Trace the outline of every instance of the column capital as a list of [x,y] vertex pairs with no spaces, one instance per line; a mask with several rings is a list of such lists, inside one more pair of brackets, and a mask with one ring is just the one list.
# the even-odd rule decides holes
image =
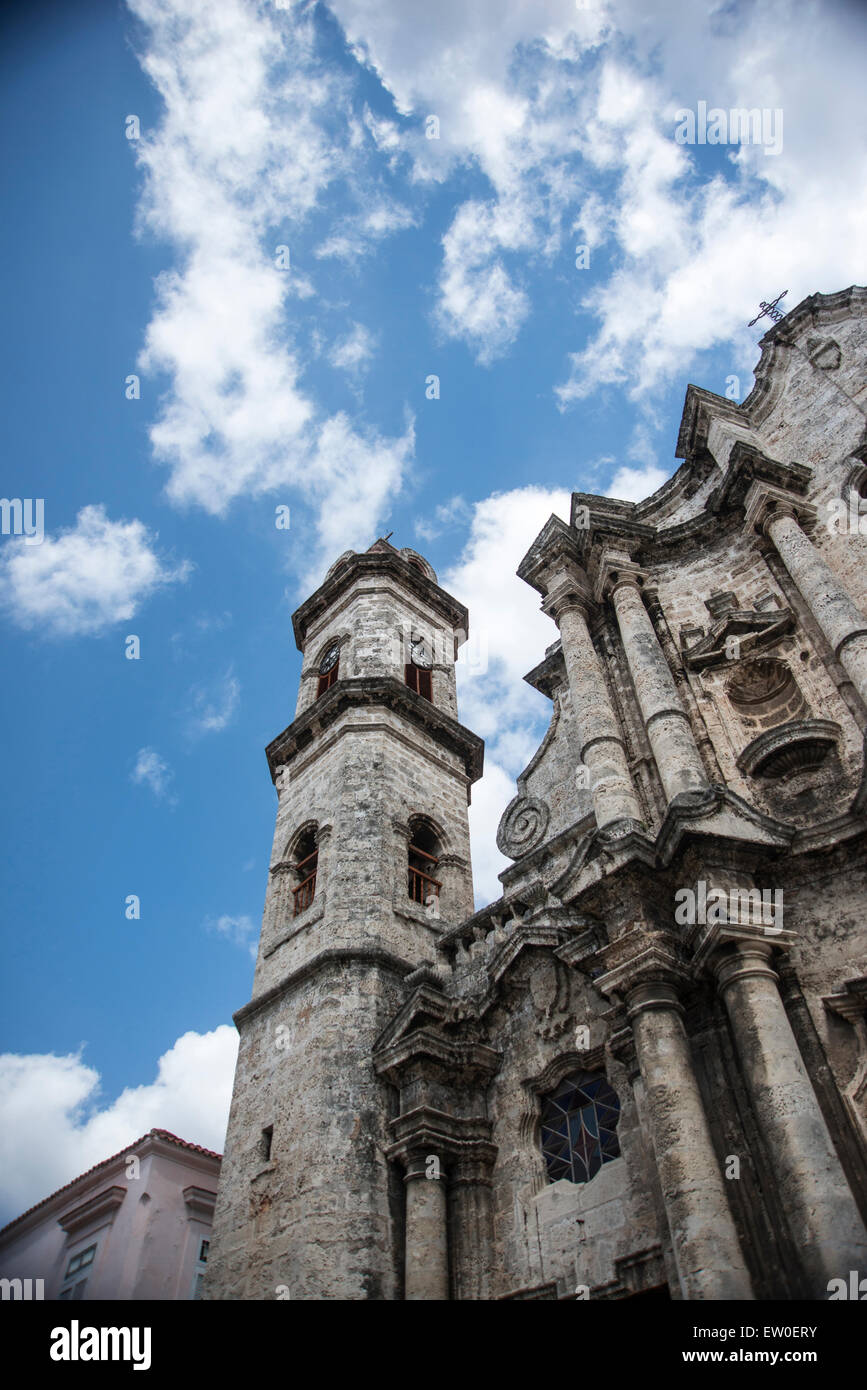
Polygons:
[[768,527],[773,520],[783,516],[793,517],[806,533],[813,529],[817,516],[816,509],[802,497],[758,478],[751,484],[744,501],[745,527],[746,533],[768,535]]
[[779,977],[770,964],[775,949],[769,941],[739,939],[730,944],[735,948],[728,952],[720,950],[711,957],[709,963],[716,979],[719,995],[724,998],[727,989],[734,983],[750,978],[760,977],[769,980],[776,986],[779,982]]
[[645,573],[632,559],[627,550],[610,547],[602,548],[597,563],[594,595],[599,603],[605,598],[612,597],[617,590],[625,586],[635,589],[641,594],[647,577]]
[[755,950],[770,957],[775,950],[784,950],[793,944],[796,938],[794,933],[787,929],[748,923],[721,921],[701,926],[695,934],[692,961],[693,974],[698,976],[707,968],[716,971],[720,962],[734,957],[725,954],[725,947],[733,946],[739,954]]
[[559,625],[562,615],[571,609],[577,609],[585,620],[589,621],[595,609],[595,601],[587,574],[576,562],[562,556],[555,567],[546,576],[546,593],[541,606],[543,611]]

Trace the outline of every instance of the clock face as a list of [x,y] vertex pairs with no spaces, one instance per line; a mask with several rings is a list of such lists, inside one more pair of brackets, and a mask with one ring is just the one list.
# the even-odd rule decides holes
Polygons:
[[330,648],[321,661],[319,669],[319,673],[323,675],[327,674],[335,665],[338,661],[339,657],[339,646],[336,644]]
[[411,660],[414,665],[423,668],[431,667],[432,659],[429,647],[423,636],[411,637]]

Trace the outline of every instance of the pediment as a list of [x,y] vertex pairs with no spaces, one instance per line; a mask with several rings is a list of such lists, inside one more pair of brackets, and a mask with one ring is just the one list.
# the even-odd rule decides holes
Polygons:
[[701,629],[684,629],[681,634],[683,662],[688,669],[698,671],[714,666],[731,665],[733,656],[739,658],[772,645],[794,628],[794,614],[790,608],[780,608],[769,611],[761,611],[753,609],[733,609],[724,615],[702,636],[694,636]]

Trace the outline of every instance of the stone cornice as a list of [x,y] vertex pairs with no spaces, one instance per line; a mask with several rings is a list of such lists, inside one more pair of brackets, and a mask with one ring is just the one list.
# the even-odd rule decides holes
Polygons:
[[59,1217],[58,1223],[67,1235],[74,1236],[88,1227],[93,1227],[113,1218],[126,1196],[128,1189],[119,1185],[112,1185]]
[[501,1062],[501,1055],[486,1044],[447,1037],[434,1027],[422,1027],[413,1031],[389,1046],[375,1051],[373,1057],[376,1072],[398,1088],[405,1071],[423,1062],[426,1070],[432,1069],[443,1077],[462,1085],[485,1085],[496,1072]]
[[[469,1178],[483,1179],[493,1166],[498,1152],[497,1146],[491,1142],[492,1123],[484,1117],[458,1117],[428,1106],[420,1106],[394,1119],[390,1123],[395,1139],[386,1152],[387,1160],[404,1162],[408,1168],[414,1159],[416,1164],[430,1153],[445,1157],[447,1161],[476,1170],[467,1174]],[[446,1180],[453,1176],[446,1172]]]
[[757,477],[751,484],[743,501],[744,527],[747,534],[768,535],[768,527],[775,518],[782,516],[794,516],[805,532],[814,529],[817,515],[814,507],[785,486],[778,486]]
[[750,431],[764,421],[778,398],[786,379],[789,352],[804,332],[814,327],[867,313],[867,289],[853,285],[842,291],[830,294],[813,294],[801,301],[778,323],[771,326],[760,341],[761,357],[754,370],[754,387],[741,405],[692,384],[688,385],[677,441],[676,458],[700,460],[707,447],[708,432],[715,419],[737,428]]
[[854,1025],[867,1019],[867,976],[861,976],[845,982],[842,990],[822,998],[822,1002],[826,1009],[838,1015]]
[[547,594],[547,573],[561,562],[567,560],[581,566],[581,554],[573,528],[553,514],[546,523],[519,564],[516,575],[544,596]]
[[216,1192],[190,1185],[183,1190],[184,1201],[192,1218],[209,1220],[212,1218],[216,1202]]
[[417,727],[425,730],[431,737],[461,758],[471,783],[476,781],[483,775],[484,741],[424,697],[414,692],[399,679],[384,677],[339,679],[267,746],[266,751],[272,782],[276,782],[277,770],[290,761],[347,710],[374,705],[392,710]]
[[556,688],[566,683],[567,677],[565,659],[559,641],[546,651],[545,658],[523,677],[524,681],[551,699]]
[[318,970],[336,963],[356,963],[376,966],[401,977],[409,975],[416,967],[379,946],[330,948],[317,953],[261,995],[256,996],[234,1014],[233,1019],[238,1030],[259,1012],[277,1001],[297,984]]
[[712,783],[706,790],[682,793],[671,801],[656,840],[656,850],[663,865],[668,865],[687,840],[711,835],[736,842],[742,840],[754,845],[783,849],[789,847],[796,833],[795,827],[764,814],[726,787]]
[[661,984],[678,989],[690,982],[689,970],[681,949],[673,934],[639,924],[600,951],[597,956],[605,972],[593,981],[596,989],[607,996],[622,997],[642,985]]
[[403,588],[411,592],[426,605],[436,610],[452,628],[465,634],[469,632],[467,609],[431,579],[389,546],[388,548],[347,555],[345,562],[291,615],[297,648],[303,650],[307,631],[335,602],[339,596],[358,580],[371,576],[391,575]]
[[727,398],[690,383],[687,388],[674,456],[679,459],[692,459],[706,450],[709,430],[714,419],[720,419],[742,429],[749,429],[749,417],[741,406]]

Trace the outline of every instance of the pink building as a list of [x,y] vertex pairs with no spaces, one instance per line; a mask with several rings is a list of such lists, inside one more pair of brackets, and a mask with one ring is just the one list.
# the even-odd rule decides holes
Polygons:
[[221,1156],[157,1128],[56,1191],[0,1230],[0,1286],[3,1298],[36,1298],[74,1300],[182,1300],[198,1298],[205,1269]]

